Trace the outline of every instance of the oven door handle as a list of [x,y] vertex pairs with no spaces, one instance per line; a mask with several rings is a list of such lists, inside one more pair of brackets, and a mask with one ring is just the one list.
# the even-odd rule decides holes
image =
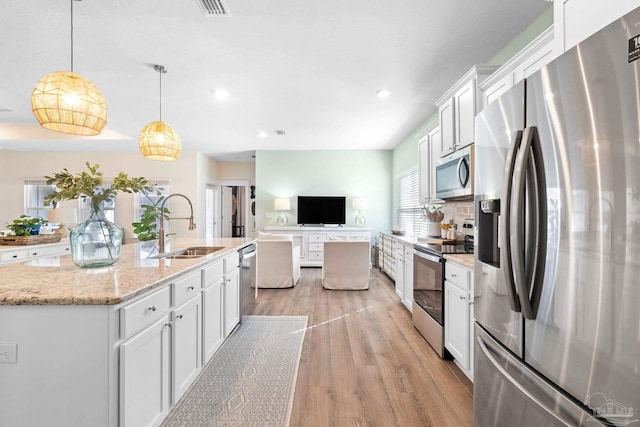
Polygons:
[[433,262],[440,263],[442,262],[442,258],[437,256],[425,253],[414,249],[414,255],[419,257]]

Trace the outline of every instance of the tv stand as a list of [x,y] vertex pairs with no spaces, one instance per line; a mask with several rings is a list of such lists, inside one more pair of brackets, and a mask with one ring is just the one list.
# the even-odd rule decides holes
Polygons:
[[335,227],[305,224],[298,226],[271,226],[265,227],[265,232],[273,234],[292,234],[295,246],[300,246],[301,262],[301,267],[321,267],[323,262],[323,257],[324,241],[328,240],[333,236],[347,239],[358,240],[362,239],[371,242],[371,228],[356,227],[352,227],[340,225]]

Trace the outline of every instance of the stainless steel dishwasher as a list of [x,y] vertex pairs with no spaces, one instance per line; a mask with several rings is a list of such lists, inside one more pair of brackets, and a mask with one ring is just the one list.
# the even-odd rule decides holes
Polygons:
[[242,316],[252,314],[256,301],[257,296],[256,277],[256,245],[253,243],[244,247],[239,250],[240,260],[240,320],[242,323]]

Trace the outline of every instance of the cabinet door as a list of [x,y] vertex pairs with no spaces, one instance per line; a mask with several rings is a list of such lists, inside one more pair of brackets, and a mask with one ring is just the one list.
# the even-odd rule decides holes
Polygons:
[[395,263],[395,290],[401,301],[405,300],[404,299],[405,276],[404,267],[405,262],[403,256],[396,256]]
[[224,334],[226,338],[233,330],[239,322],[239,270],[237,269],[227,274],[225,278],[223,293],[224,305]]
[[203,366],[207,363],[215,353],[224,340],[223,317],[224,310],[223,301],[223,283],[221,278],[218,283],[214,284],[203,291]]
[[169,398],[169,386],[170,324],[168,315],[120,345],[120,425],[126,427],[153,426],[158,425],[168,412],[170,403]]
[[436,197],[436,166],[438,161],[442,155],[443,151],[442,141],[440,128],[436,128],[429,133],[430,163],[430,176],[429,180],[430,190],[430,203],[441,203],[444,202]]
[[475,81],[473,78],[457,91],[454,95],[455,105],[454,103],[455,119],[455,149],[459,149],[474,143],[475,121],[476,110],[475,105]]
[[404,276],[405,283],[404,290],[404,297],[403,302],[405,306],[410,311],[412,311],[413,299],[413,258],[405,256],[404,271],[405,271]]
[[445,282],[445,346],[447,349],[465,371],[469,370],[469,306],[468,302],[469,298],[469,293],[461,290],[448,282]]
[[425,204],[429,203],[431,194],[431,170],[430,145],[428,136],[424,136],[426,137],[419,141],[419,198],[420,204]]
[[453,152],[455,148],[455,129],[454,114],[455,110],[453,97],[451,98],[439,108],[439,126],[441,135],[442,149],[441,157],[442,156],[449,154]]
[[201,365],[201,310],[202,306],[201,295],[199,294],[174,310],[173,315],[172,340],[172,401],[175,405],[180,398],[193,382],[200,371]]

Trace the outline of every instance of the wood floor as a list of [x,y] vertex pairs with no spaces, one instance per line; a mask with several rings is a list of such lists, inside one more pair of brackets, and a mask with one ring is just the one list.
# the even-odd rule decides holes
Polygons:
[[253,313],[259,315],[308,315],[308,328],[304,341],[297,381],[290,425],[294,427],[365,426],[472,426],[472,384],[451,361],[442,361],[413,326],[410,313],[400,302],[388,277],[376,269],[371,270],[370,290],[361,291],[335,291],[322,289],[320,268],[302,268],[302,277],[296,287],[290,289],[260,290],[257,305]]

